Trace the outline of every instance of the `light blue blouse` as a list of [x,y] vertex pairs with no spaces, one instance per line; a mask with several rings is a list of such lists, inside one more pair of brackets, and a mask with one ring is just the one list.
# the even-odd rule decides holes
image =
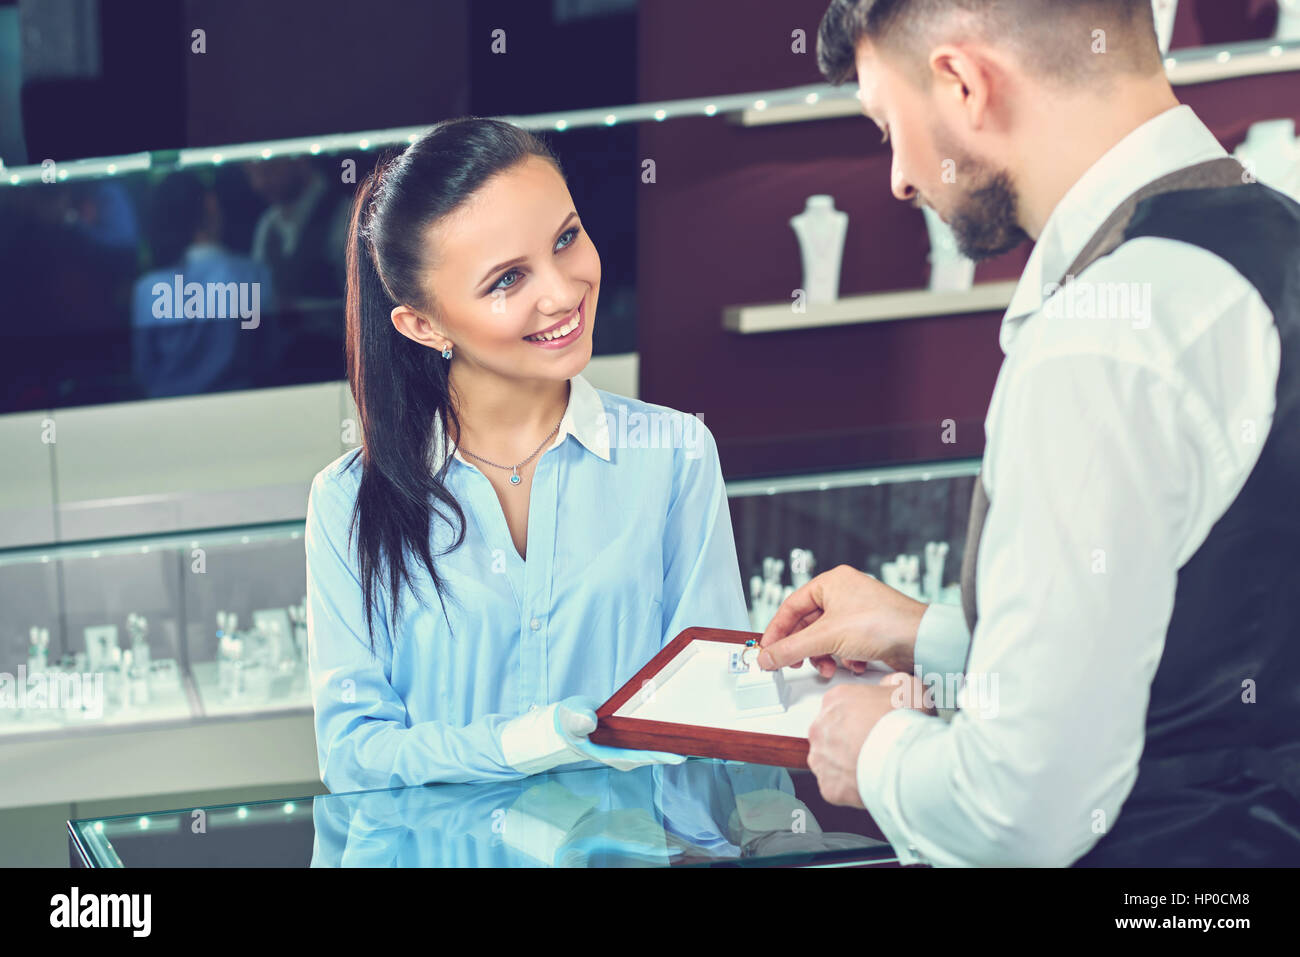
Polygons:
[[[348,550],[348,528],[362,469],[358,450],[346,453],[314,476],[305,529],[309,659],[321,780],[333,792],[425,783],[517,778],[498,744],[501,727],[513,717],[572,695],[585,695],[603,703],[683,628],[695,626],[750,630],[725,489],[714,438],[696,416],[595,389],[580,374],[571,379],[569,402],[555,441],[536,460],[529,507],[526,561],[515,550],[496,491],[484,473],[455,450],[444,481],[466,513],[466,538],[454,552],[438,558],[454,537],[447,523],[436,519],[430,533],[435,561],[452,594],[445,596],[451,633],[424,566],[414,562],[417,595],[403,585],[397,634],[392,627],[386,583],[377,594],[374,656],[369,649],[355,541]],[[436,422],[432,468],[441,463],[445,442]]]

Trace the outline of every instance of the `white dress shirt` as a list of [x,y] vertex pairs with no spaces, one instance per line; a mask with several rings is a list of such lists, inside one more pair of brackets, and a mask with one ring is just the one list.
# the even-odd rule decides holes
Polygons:
[[[1274,415],[1281,346],[1273,316],[1257,292],[1228,262],[1196,246],[1161,238],[1136,238],[1084,271],[1084,281],[1053,288],[1109,213],[1138,188],[1178,168],[1229,155],[1189,107],[1178,106],[1144,123],[1106,153],[1068,191],[1045,224],[1002,323],[1000,341],[1005,354],[987,416],[983,477],[991,503],[979,547],[976,588],[979,613],[967,674],[951,721],[900,708],[877,722],[859,754],[857,780],[862,800],[905,864],[1067,866],[1087,852],[1114,822],[1137,777],[1150,690],[1170,621],[1177,575],[1236,497],[1256,462]],[[962,672],[970,639],[960,607],[935,605],[923,617],[916,645],[917,668],[928,674]],[[1089,296],[1095,304],[1118,283],[1137,283],[1136,307],[1119,316],[1084,318]]]

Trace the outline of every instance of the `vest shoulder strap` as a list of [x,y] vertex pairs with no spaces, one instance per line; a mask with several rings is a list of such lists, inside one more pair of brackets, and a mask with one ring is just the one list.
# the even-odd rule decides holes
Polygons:
[[[1063,286],[1067,279],[1078,275],[1095,262],[1114,251],[1125,241],[1128,226],[1141,203],[1151,197],[1161,194],[1189,190],[1210,189],[1247,185],[1251,180],[1242,164],[1232,157],[1220,157],[1174,171],[1147,184],[1133,193],[1116,208],[1091,237],[1057,285]],[[961,567],[961,594],[963,610],[972,640],[978,618],[975,588],[978,548],[990,503],[980,470],[974,482],[968,529]],[[971,651],[968,645],[967,668]]]
[[1150,197],[1163,193],[1186,190],[1219,188],[1247,184],[1249,180],[1242,164],[1232,157],[1222,157],[1178,170],[1159,178],[1139,189],[1122,202],[1103,223],[1080,252],[1058,285],[1064,284],[1066,278],[1077,276],[1096,261],[1112,252],[1124,242],[1126,229],[1140,203]]

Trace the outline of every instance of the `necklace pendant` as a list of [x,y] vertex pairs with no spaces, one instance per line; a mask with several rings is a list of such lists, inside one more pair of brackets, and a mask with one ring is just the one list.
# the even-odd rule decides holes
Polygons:
[[510,481],[512,485],[518,485],[521,480],[516,468],[510,477]]

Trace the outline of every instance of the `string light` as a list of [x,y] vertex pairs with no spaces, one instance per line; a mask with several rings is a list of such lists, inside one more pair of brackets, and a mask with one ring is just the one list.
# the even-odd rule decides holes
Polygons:
[[[693,117],[725,115],[763,124],[861,115],[861,107],[856,87],[815,84],[779,90],[517,116],[505,115],[494,117],[527,129],[565,131],[584,128]],[[415,142],[431,125],[192,149],[73,161],[57,164],[57,179],[83,179],[158,168],[219,165],[223,163],[369,149]],[[1163,60],[1172,84],[1200,83],[1230,77],[1300,70],[1300,39],[1270,44],[1249,43],[1181,50]],[[41,164],[7,168],[0,160],[0,184],[18,185],[43,182]],[[763,120],[753,116],[754,112],[768,114]]]

